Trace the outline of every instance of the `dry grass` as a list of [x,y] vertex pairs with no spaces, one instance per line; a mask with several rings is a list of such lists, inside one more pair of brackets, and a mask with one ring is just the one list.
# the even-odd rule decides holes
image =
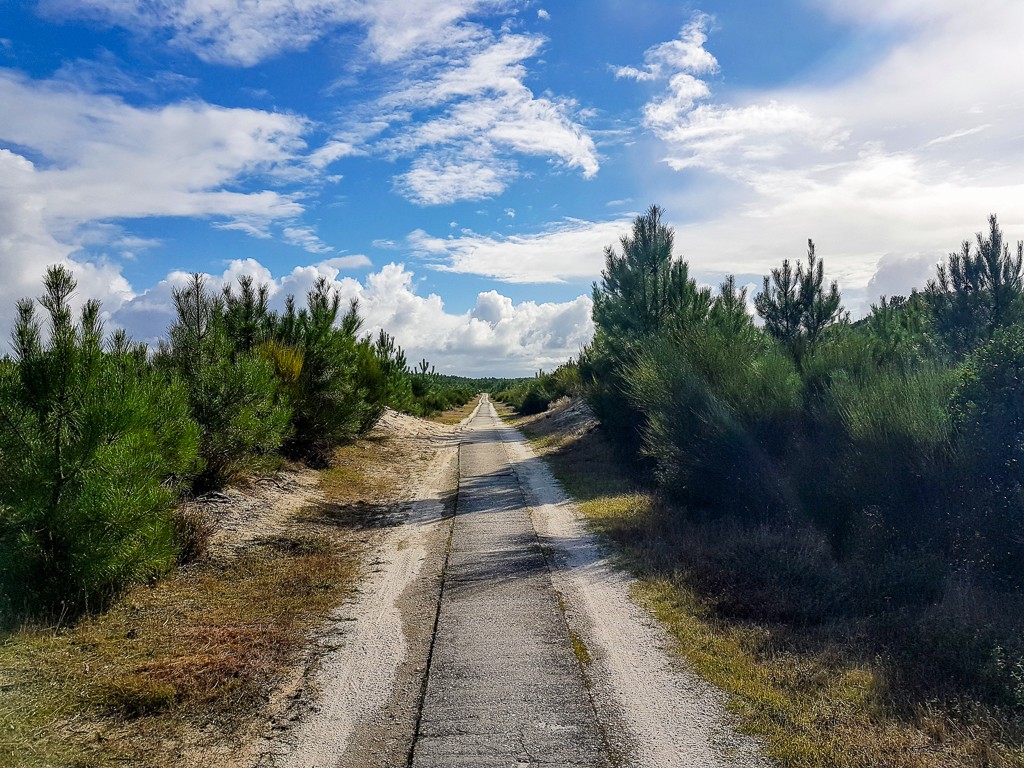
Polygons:
[[[935,701],[920,701],[912,706],[892,688],[888,663],[866,651],[855,623],[818,626],[741,619],[722,611],[716,592],[692,570],[692,554],[700,547],[716,547],[714,536],[740,536],[730,529],[702,530],[665,510],[650,492],[634,483],[599,431],[569,438],[557,429],[557,420],[542,416],[516,417],[507,408],[501,413],[523,429],[595,528],[614,544],[624,565],[638,577],[635,598],[650,609],[677,640],[676,649],[704,678],[728,692],[743,729],[763,738],[766,752],[784,766],[827,768],[974,766],[1024,766],[1019,729],[1002,715],[967,701],[942,705]],[[770,533],[751,533],[766,539],[758,545],[772,546]]]
[[429,417],[429,420],[446,425],[454,425],[459,423],[470,415],[480,400],[480,396],[478,395],[462,406],[448,410],[436,415]]
[[44,766],[225,766],[238,764],[276,707],[282,707],[282,691],[303,675],[308,639],[356,586],[363,555],[373,544],[373,529],[392,513],[399,496],[396,477],[407,478],[422,460],[418,445],[379,437],[354,443],[338,451],[333,468],[322,473],[323,503],[302,510],[282,534],[259,540],[228,558],[203,558],[148,587],[135,587],[119,598],[107,612],[66,627],[27,627],[0,640],[0,764],[14,768]]

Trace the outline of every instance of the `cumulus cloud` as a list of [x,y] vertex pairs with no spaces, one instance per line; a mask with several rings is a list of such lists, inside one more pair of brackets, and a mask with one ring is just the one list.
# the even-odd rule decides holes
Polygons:
[[[160,216],[213,218],[218,226],[265,238],[273,227],[284,226],[283,238],[317,254],[332,251],[309,228],[295,222],[304,209],[295,196],[251,184],[262,176],[270,186],[281,170],[304,163],[306,120],[292,115],[248,109],[229,109],[195,101],[150,108],[135,107],[116,96],[91,93],[61,80],[33,80],[11,70],[0,70],[0,140],[10,145],[0,153],[0,327],[9,328],[15,298],[36,292],[46,265],[65,262],[74,269],[82,288],[114,309],[134,295],[114,262],[101,258],[88,262],[82,248],[130,259],[153,243],[130,236],[110,221]],[[237,183],[244,178],[250,183],[248,192]]]
[[[366,334],[375,335],[380,328],[394,335],[411,360],[427,357],[440,371],[463,374],[525,375],[540,367],[553,368],[575,353],[592,338],[591,299],[585,295],[563,303],[514,302],[494,290],[480,293],[472,309],[459,313],[449,311],[438,294],[421,295],[416,288],[415,276],[404,265],[391,263],[360,281],[340,274],[349,264],[342,258],[294,268],[290,273],[275,277],[264,266],[252,259],[231,262],[222,274],[208,277],[213,288],[236,281],[239,276],[247,273],[270,288],[272,308],[282,309],[286,295],[295,295],[300,301],[320,276],[325,276],[344,301],[358,300]],[[163,281],[123,303],[113,315],[113,321],[138,337],[152,343],[163,336],[168,325],[173,321],[172,297],[174,289],[183,286],[190,276],[183,272],[171,272]]]

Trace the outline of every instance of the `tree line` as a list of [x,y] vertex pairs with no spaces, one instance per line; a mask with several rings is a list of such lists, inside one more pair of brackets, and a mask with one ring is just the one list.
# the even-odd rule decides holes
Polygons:
[[38,610],[76,610],[98,603],[128,583],[155,577],[191,551],[190,531],[172,511],[180,496],[213,490],[244,474],[277,468],[282,457],[321,466],[329,461],[334,447],[368,431],[387,407],[425,416],[467,402],[479,389],[475,381],[439,376],[424,359],[414,371],[391,335],[364,336],[357,302],[345,306],[324,277],[312,286],[301,309],[289,296],[281,313],[269,309],[269,289],[246,276],[217,292],[198,273],[172,294],[176,318],[156,350],[134,342],[121,329],[105,336],[98,301],[87,300],[76,318],[70,303],[77,284],[65,266],[47,270],[42,297],[18,302],[12,354],[0,361],[0,614],[7,617]]
[[878,299],[864,318],[852,320],[812,241],[804,257],[773,268],[753,298],[730,275],[716,291],[697,285],[685,260],[674,255],[674,233],[653,205],[605,255],[605,267],[593,290],[595,337],[575,361],[520,386],[522,396],[543,400],[573,388],[588,399],[606,437],[657,501],[646,525],[678,550],[675,570],[725,617],[778,627],[856,628],[858,652],[892,661],[886,672],[901,701],[969,698],[1024,712],[1024,617],[1017,608],[1024,583],[1024,243],[1008,244],[994,215],[983,231],[948,255],[922,290]]
[[673,231],[662,222],[663,210],[653,205],[615,249],[609,246],[600,283],[594,285],[595,338],[577,364],[594,410],[613,437],[646,464],[665,492],[684,502],[690,514],[762,520],[797,514],[815,522],[842,552],[870,535],[873,547],[941,553],[947,561],[971,561],[1004,582],[1024,586],[1024,394],[1024,316],[1023,243],[1011,249],[993,215],[986,231],[950,255],[924,289],[906,296],[882,297],[864,318],[853,323],[843,310],[838,284],[825,282],[824,265],[809,240],[806,260],[773,268],[752,303],[760,324],[748,310],[748,295],[730,275],[715,293],[690,278],[687,263],[673,255]]

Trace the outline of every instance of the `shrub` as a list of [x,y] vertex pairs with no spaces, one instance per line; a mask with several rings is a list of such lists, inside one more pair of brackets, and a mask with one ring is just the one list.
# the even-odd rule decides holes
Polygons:
[[549,405],[553,398],[551,393],[547,391],[541,383],[533,382],[527,389],[518,406],[519,412],[526,415],[532,414],[541,413],[547,410]]
[[0,586],[10,607],[15,594],[53,607],[63,603],[75,608],[104,596],[128,582],[149,578],[175,562],[173,531],[167,514],[179,483],[195,469],[199,430],[189,417],[186,391],[177,380],[156,375],[148,366],[144,349],[131,344],[123,334],[113,335],[104,351],[98,303],[87,301],[76,324],[68,303],[76,284],[65,267],[51,267],[45,278],[45,295],[39,300],[49,318],[48,341],[31,300],[19,301],[13,362],[0,367],[0,457],[4,469],[0,482]]
[[855,516],[867,508],[875,510],[886,539],[901,546],[933,545],[942,550],[946,543],[949,480],[955,464],[948,400],[953,386],[953,377],[947,369],[931,364],[908,371],[877,369],[874,374],[861,379],[841,378],[834,379],[829,390],[844,431],[833,438],[849,442],[842,463],[844,470],[832,504],[833,519],[829,524],[841,537],[849,532],[850,521],[835,519],[845,511]]
[[292,391],[292,430],[287,445],[289,452],[316,462],[327,462],[334,447],[368,429],[380,415],[382,405],[369,402],[369,393],[361,386],[357,334],[361,325],[357,304],[353,303],[339,322],[340,298],[330,287],[326,278],[321,277],[307,294],[307,308],[297,312],[290,296],[284,314],[276,321],[275,336],[279,342],[301,352],[302,364]]
[[187,286],[173,292],[177,318],[169,331],[170,340],[160,356],[160,364],[180,377],[187,389],[192,416],[202,430],[200,451],[205,465],[195,484],[198,489],[217,487],[257,465],[261,458],[277,452],[288,432],[291,409],[280,388],[273,363],[259,352],[237,347],[228,332],[224,300],[207,291],[204,278],[196,273]]
[[646,414],[642,450],[656,462],[656,475],[661,484],[695,508],[717,514],[734,514],[751,517],[775,512],[793,505],[784,472],[780,472],[776,461],[788,444],[800,402],[800,381],[792,362],[761,339],[753,328],[734,333],[707,326],[649,341],[635,363],[626,369],[627,392],[632,408]]
[[1010,326],[996,333],[992,341],[977,349],[958,370],[959,380],[952,398],[952,407],[960,433],[970,477],[973,481],[965,499],[967,509],[962,521],[961,540],[983,539],[986,543],[984,557],[1000,572],[1024,583],[1024,460],[1024,326]]

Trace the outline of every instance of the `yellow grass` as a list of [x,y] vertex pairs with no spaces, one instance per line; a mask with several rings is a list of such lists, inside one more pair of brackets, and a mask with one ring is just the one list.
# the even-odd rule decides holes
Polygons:
[[436,415],[429,417],[430,420],[441,424],[452,425],[459,423],[470,415],[479,401],[480,396],[478,395],[465,404],[461,406],[448,410]]

